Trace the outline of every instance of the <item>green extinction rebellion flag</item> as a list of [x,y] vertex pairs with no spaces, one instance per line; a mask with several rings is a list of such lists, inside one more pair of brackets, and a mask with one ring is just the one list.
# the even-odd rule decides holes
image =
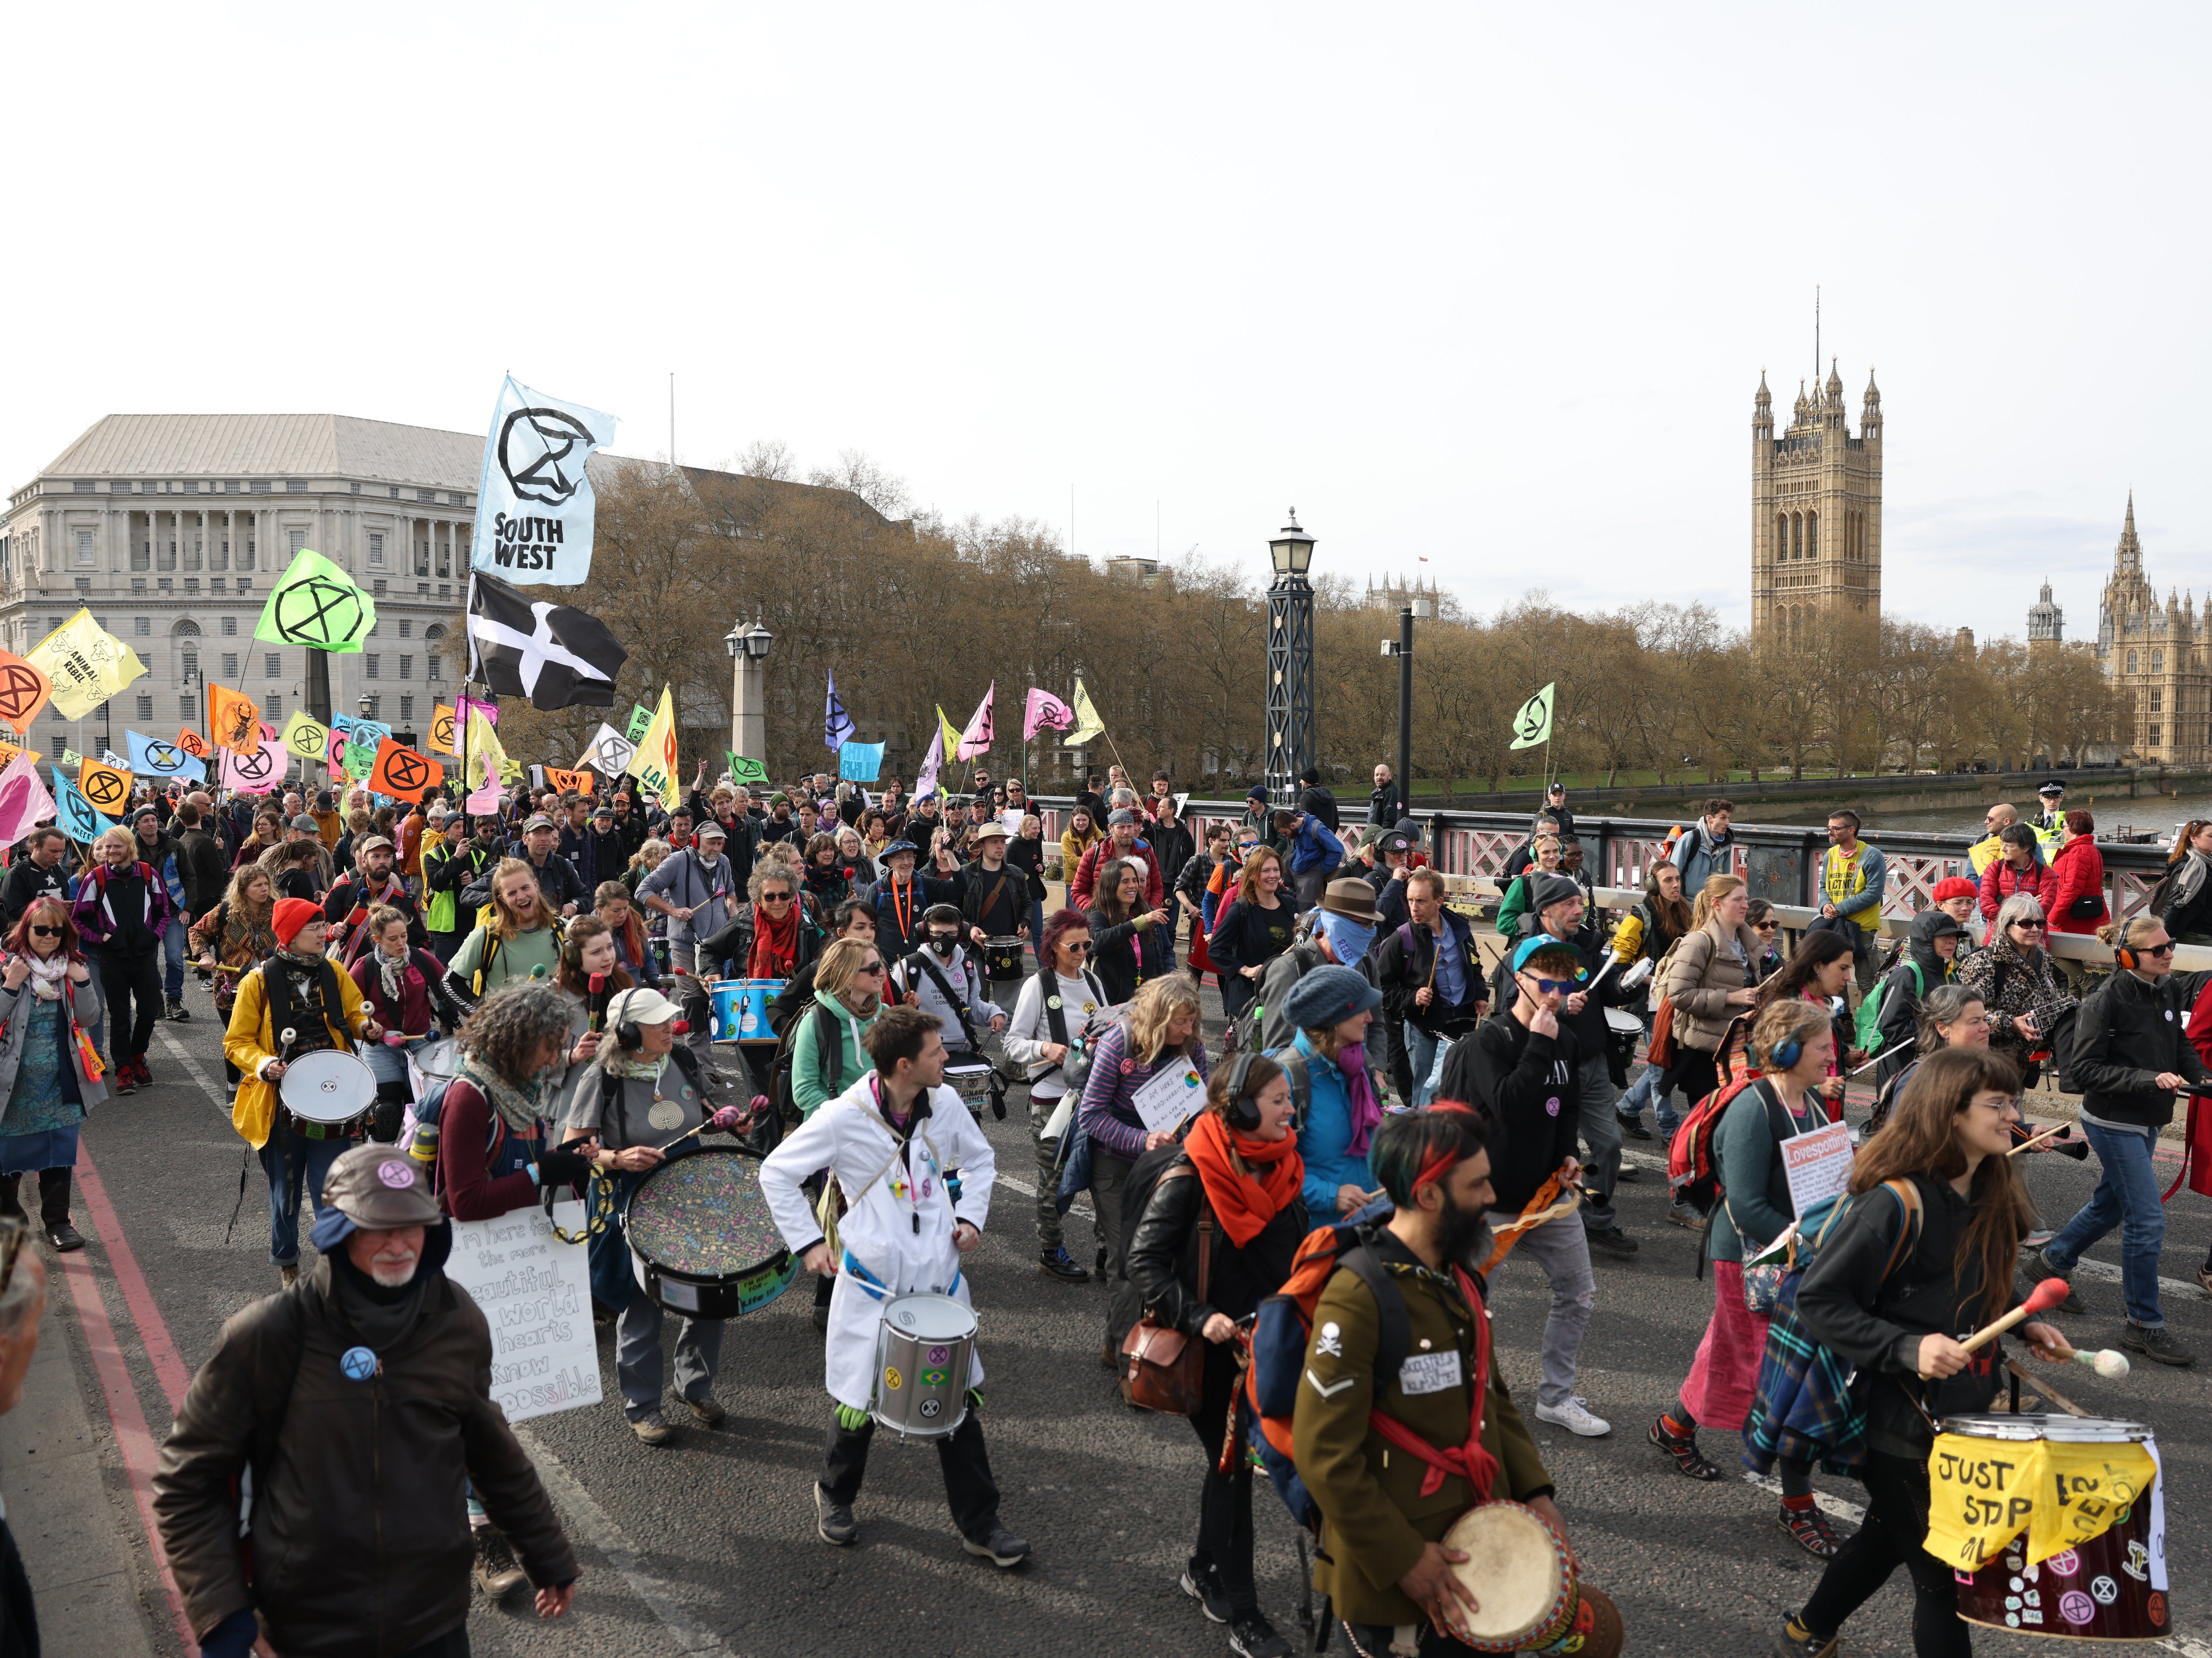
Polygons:
[[1547,684],[1521,705],[1513,718],[1514,739],[1510,747],[1514,750],[1533,747],[1548,741],[1551,737],[1556,681]]
[[337,653],[358,653],[377,617],[373,598],[334,563],[313,550],[302,549],[271,590],[252,636],[259,641]]
[[769,780],[763,762],[740,756],[732,751],[725,751],[733,783],[742,786],[765,785]]

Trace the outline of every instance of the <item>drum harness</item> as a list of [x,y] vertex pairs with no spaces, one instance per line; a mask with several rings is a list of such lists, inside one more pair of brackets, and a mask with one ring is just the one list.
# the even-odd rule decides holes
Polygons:
[[[554,1234],[561,1242],[572,1244],[584,1242],[608,1230],[615,1221],[617,1207],[616,1173],[593,1167],[585,1199],[586,1222],[581,1230],[571,1232],[552,1220],[557,1193],[554,1187],[545,1187],[540,1193],[544,1212]],[[605,1126],[611,1109],[625,1116],[624,1133],[628,1132],[621,1085],[624,1078],[601,1067],[600,1121]],[[705,1114],[708,1091],[703,1079],[684,1067],[695,1060],[688,1048],[674,1047],[667,1058],[683,1070],[700,1093],[702,1113]]]
[[[291,1022],[296,1011],[292,1005],[289,981],[283,981],[281,992],[272,984],[266,970],[270,957],[249,971],[262,971],[268,1014],[276,1030],[279,1052],[275,1056],[288,1066],[301,1049],[297,1027]],[[228,1242],[242,1206],[253,1148],[249,1145],[243,1147],[238,1197],[226,1230],[225,1242]],[[319,959],[316,965],[325,992],[336,992],[335,969],[326,959]],[[294,1192],[288,1199],[288,1218],[296,1224],[301,1194]],[[313,1138],[327,1138],[329,1126],[315,1125]],[[280,1096],[275,1108],[293,1121],[297,1121],[283,1106]],[[272,1121],[271,1133],[278,1126],[289,1126]],[[277,1006],[277,997],[281,994],[283,1005]]]

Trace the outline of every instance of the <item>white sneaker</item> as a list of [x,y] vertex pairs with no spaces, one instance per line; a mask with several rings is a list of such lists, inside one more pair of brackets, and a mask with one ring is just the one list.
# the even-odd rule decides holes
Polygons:
[[1539,1421],[1563,1427],[1581,1436],[1604,1436],[1611,1432],[1611,1424],[1590,1412],[1582,1396],[1571,1396],[1559,1406],[1539,1405],[1535,1412]]

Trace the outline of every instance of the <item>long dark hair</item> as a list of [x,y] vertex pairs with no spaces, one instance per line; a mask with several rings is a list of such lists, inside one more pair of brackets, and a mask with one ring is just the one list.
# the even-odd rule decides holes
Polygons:
[[1691,900],[1680,894],[1680,873],[1677,870],[1677,896],[1670,902],[1662,895],[1658,884],[1661,870],[1674,866],[1662,862],[1654,864],[1647,872],[1644,884],[1645,895],[1653,917],[1671,940],[1692,930]]
[[[1119,924],[1146,912],[1146,865],[1134,857],[1103,861],[1097,869],[1092,905],[1109,924]],[[1137,878],[1139,890],[1135,902],[1125,908],[1120,901],[1120,887],[1125,872],[1133,872]]]
[[[1989,1048],[1939,1049],[1921,1060],[1880,1133],[1869,1138],[1855,1161],[1848,1189],[1856,1195],[1870,1192],[1889,1179],[1923,1175],[1938,1181],[1954,1180],[1965,1170],[1966,1159],[1957,1141],[1957,1121],[1980,1090],[1993,1090],[2017,1096],[2021,1087],[2021,1073],[2010,1058]],[[1967,1193],[1972,1213],[1956,1248],[1952,1271],[1960,1278],[1978,1258],[1982,1314],[1993,1314],[2010,1296],[2016,1252],[2035,1222],[2035,1211],[2008,1156],[1983,1157]]]
[[1817,969],[1830,963],[1853,955],[1851,944],[1839,932],[1829,928],[1807,933],[1782,966],[1759,988],[1753,1011],[1753,1017],[1778,1000],[1802,997]]

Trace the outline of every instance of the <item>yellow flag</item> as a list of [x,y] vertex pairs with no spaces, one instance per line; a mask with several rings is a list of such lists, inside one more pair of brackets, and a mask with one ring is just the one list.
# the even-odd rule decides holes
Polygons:
[[67,720],[80,720],[148,671],[129,645],[100,629],[88,609],[81,609],[25,654],[24,659],[46,675],[52,686],[52,704]]
[[1076,682],[1073,704],[1077,718],[1076,726],[1060,739],[1064,746],[1081,746],[1105,732],[1105,726],[1080,679]]
[[468,735],[469,750],[466,778],[469,793],[474,794],[484,787],[488,780],[495,783],[503,778],[509,762],[494,726],[480,708],[473,706],[470,709]]
[[682,800],[678,780],[678,754],[672,694],[665,684],[657,708],[645,729],[626,768],[627,774],[636,777],[646,790],[659,796],[665,810],[673,811]]

